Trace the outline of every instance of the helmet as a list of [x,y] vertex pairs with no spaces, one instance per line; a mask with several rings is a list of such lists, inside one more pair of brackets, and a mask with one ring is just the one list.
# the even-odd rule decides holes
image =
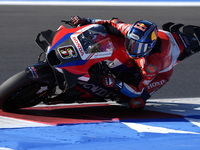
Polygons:
[[143,20],[139,21],[138,21],[129,28],[125,41],[125,45],[127,52],[131,58],[140,58],[149,54],[150,50],[151,51],[155,44],[157,40],[158,34],[158,29],[156,24],[148,21]]

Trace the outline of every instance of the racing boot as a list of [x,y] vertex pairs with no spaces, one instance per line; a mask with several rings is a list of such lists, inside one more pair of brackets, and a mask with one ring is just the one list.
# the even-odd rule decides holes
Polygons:
[[142,111],[144,109],[146,102],[141,98],[131,98],[131,99],[128,103],[130,109],[136,112]]
[[182,53],[178,58],[179,61],[181,61],[190,56],[194,54],[195,53],[199,52],[200,51],[200,47],[197,45],[195,46],[190,46],[185,48]]
[[190,26],[184,26],[183,31],[182,35],[181,33],[180,35],[181,39],[184,44],[185,49],[184,49],[182,54],[179,56],[178,60],[180,60],[180,61],[200,51],[200,27],[194,26],[188,25]]

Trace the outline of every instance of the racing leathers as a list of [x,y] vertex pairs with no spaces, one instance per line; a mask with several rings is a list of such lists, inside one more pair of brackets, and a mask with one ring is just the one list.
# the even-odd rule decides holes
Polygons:
[[[142,108],[145,106],[146,100],[150,98],[152,94],[168,82],[173,72],[173,68],[177,63],[185,48],[184,43],[179,41],[180,39],[177,34],[173,34],[169,32],[163,30],[159,30],[158,34],[158,38],[156,44],[152,50],[148,55],[141,58],[135,59],[128,57],[123,57],[127,60],[117,60],[107,61],[108,65],[112,63],[114,65],[109,65],[112,71],[116,78],[111,77],[104,77],[103,81],[107,84],[104,84],[109,87],[112,85],[115,89],[119,90],[122,94],[129,98],[129,106],[134,109],[135,108]],[[100,24],[104,26],[109,34],[117,35],[124,42],[127,33],[132,24],[128,24],[124,23],[117,19],[108,20],[92,19],[84,18],[84,24]],[[177,45],[177,40],[179,42]]]

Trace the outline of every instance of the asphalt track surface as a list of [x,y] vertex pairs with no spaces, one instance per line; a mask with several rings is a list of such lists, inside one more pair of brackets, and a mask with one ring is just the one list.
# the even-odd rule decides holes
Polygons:
[[[200,97],[199,88],[199,82],[200,66],[199,53],[185,60],[176,66],[170,82],[152,97],[158,100],[150,100],[145,110],[139,114],[135,114],[126,108],[117,105],[101,104],[93,104],[85,106],[80,105],[47,107],[42,106],[33,108],[28,108],[12,113],[8,113],[0,111],[0,149],[9,150],[2,147],[18,150],[27,149],[33,150],[60,149],[140,149],[144,150],[148,149],[160,150],[171,149],[175,150],[180,149],[184,150],[193,149],[195,150],[200,148],[199,143],[200,136],[199,132],[200,122],[199,112],[200,108],[199,98],[195,99],[194,97]],[[92,18],[96,18],[109,19],[113,17],[118,17],[127,22],[133,22],[140,19],[150,20],[157,23],[159,27],[164,23],[168,21],[187,24],[200,25],[200,7],[101,7],[71,7],[63,6],[59,7],[53,6],[0,6],[0,63],[1,83],[12,75],[37,61],[37,56],[41,51],[38,46],[34,43],[35,38],[39,32],[48,29],[56,30],[61,25],[60,20],[67,19],[71,16],[76,15]],[[164,99],[162,98],[181,98],[179,99]]]

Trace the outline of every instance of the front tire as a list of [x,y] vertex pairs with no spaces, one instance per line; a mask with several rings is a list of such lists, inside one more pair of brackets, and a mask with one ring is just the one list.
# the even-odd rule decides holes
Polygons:
[[[0,87],[0,109],[2,109],[4,111],[8,111],[8,112],[17,110],[21,108],[34,106],[41,102],[46,94],[48,89],[48,86],[43,83],[41,83],[32,80],[27,77],[25,71],[23,71],[13,76],[3,83]],[[43,88],[44,88],[44,90],[40,90]]]

